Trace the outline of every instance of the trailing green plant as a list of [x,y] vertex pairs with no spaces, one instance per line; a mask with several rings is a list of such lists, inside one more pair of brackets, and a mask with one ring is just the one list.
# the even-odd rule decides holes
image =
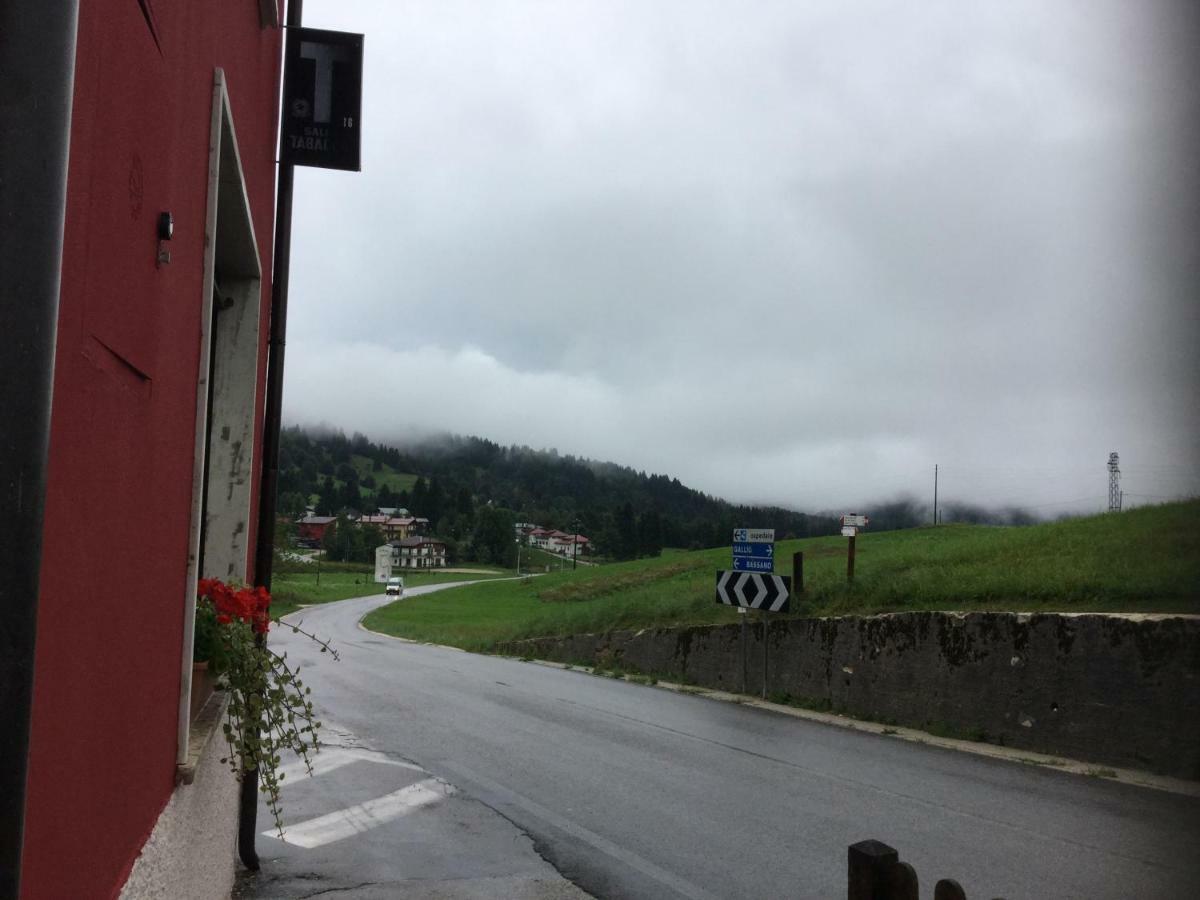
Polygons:
[[[207,662],[229,697],[227,720],[223,723],[223,734],[230,753],[221,759],[240,780],[245,772],[256,770],[277,830],[283,835],[280,800],[281,753],[289,749],[301,759],[311,775],[310,755],[320,751],[318,732],[322,723],[316,718],[310,691],[299,678],[299,666],[288,665],[287,654],[277,654],[267,646],[266,636],[272,622],[269,612],[271,597],[264,587],[235,588],[216,579],[203,579],[199,582],[195,629],[194,660]],[[285,626],[319,644],[321,652],[339,656],[328,643],[291,624]]]

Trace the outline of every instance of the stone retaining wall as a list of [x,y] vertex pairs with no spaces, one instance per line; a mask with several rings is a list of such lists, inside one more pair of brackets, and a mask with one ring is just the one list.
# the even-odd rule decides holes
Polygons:
[[[768,695],[875,721],[891,723],[1088,761],[1200,780],[1200,617],[1174,616],[917,612],[864,617],[781,620],[768,625]],[[505,654],[624,669],[723,690],[759,694],[763,683],[763,625],[755,621],[746,627],[744,672],[741,625],[616,632],[510,642],[498,648]]]

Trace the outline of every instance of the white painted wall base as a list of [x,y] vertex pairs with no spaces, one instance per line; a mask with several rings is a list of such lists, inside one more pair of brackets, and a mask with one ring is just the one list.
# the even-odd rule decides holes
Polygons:
[[195,771],[194,782],[178,786],[159,818],[152,833],[143,848],[120,895],[121,899],[178,897],[193,900],[224,900],[229,897],[234,883],[238,808],[238,783],[226,764],[220,761],[226,748],[219,726],[211,730]]

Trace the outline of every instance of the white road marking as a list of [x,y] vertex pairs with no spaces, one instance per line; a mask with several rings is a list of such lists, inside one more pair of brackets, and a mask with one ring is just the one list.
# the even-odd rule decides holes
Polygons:
[[[424,769],[416,765],[395,760],[382,753],[368,750],[349,748],[326,748],[312,756],[312,776],[322,775],[357,761],[364,761],[404,768],[425,774]],[[303,760],[296,760],[278,768],[279,773],[286,776],[286,780],[293,780],[308,774]]]
[[434,804],[457,791],[452,786],[431,777],[381,797],[315,818],[285,827],[283,837],[270,830],[262,832],[262,836],[273,837],[286,843],[310,849],[350,837],[406,815],[420,808]]

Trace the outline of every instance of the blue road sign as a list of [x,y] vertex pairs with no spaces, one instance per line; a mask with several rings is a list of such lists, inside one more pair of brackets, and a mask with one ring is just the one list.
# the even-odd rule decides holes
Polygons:
[[773,572],[773,559],[764,559],[739,556],[733,557],[733,570],[739,572],[745,571],[750,572]]
[[738,528],[733,531],[733,543],[748,542],[774,542],[775,538],[774,529],[760,529]]
[[741,572],[773,572],[773,555],[775,535],[773,529],[736,528],[733,532],[733,540],[732,544],[734,571]]
[[769,559],[773,558],[773,552],[774,544],[770,543],[756,542],[748,543],[733,543],[733,557],[749,557],[763,559]]

